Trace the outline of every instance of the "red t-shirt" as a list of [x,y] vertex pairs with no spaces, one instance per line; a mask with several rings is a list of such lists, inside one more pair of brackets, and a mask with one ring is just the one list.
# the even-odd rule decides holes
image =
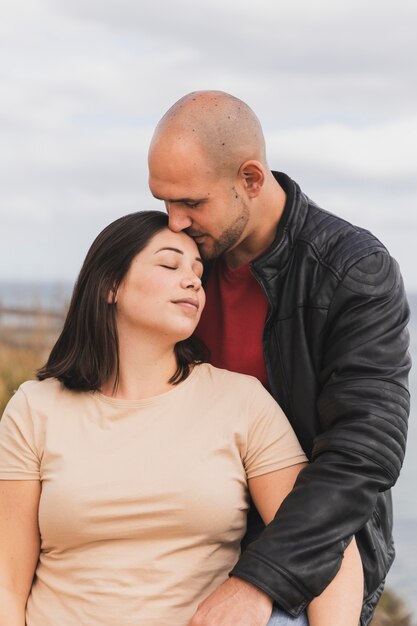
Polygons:
[[215,264],[210,274],[205,288],[207,299],[196,333],[204,342],[210,350],[211,362],[214,366],[255,376],[268,388],[267,375],[263,352],[263,335],[265,322],[268,311],[268,303],[265,293],[251,272],[249,263],[235,270],[229,269],[224,260],[219,259]]

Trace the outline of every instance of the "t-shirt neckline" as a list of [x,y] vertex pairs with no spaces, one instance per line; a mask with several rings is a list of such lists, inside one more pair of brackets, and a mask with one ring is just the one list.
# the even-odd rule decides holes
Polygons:
[[93,392],[94,396],[101,401],[109,405],[116,407],[120,407],[131,408],[148,406],[152,404],[156,404],[163,402],[167,399],[171,400],[173,396],[183,389],[195,378],[200,367],[203,363],[194,365],[192,370],[188,377],[183,381],[174,386],[170,389],[162,393],[142,399],[135,400],[131,400],[120,398],[114,398],[106,395],[99,391]]

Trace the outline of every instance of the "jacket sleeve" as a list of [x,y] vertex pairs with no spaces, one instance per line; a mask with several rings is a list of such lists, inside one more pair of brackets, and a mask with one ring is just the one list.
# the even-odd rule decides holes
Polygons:
[[351,536],[361,529],[372,515],[378,493],[390,488],[398,477],[404,456],[409,405],[408,378],[410,363],[408,352],[409,337],[406,326],[409,316],[409,309],[397,263],[385,252],[378,252],[362,259],[349,268],[334,293],[323,335],[323,354],[317,405],[320,433],[314,441],[311,464],[302,471],[293,490],[285,500],[272,523],[268,525],[258,539],[245,550],[231,574],[251,582],[268,593],[276,602],[294,616],[298,615],[312,598],[320,594],[336,574]]

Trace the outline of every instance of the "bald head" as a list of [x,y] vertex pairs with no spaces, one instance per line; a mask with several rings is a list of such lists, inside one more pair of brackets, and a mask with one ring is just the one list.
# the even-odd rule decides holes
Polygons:
[[164,202],[169,218],[169,226],[174,232],[184,231],[194,238],[204,259],[212,259],[224,254],[229,267],[237,267],[252,260],[268,247],[275,237],[277,226],[285,204],[285,194],[267,165],[263,133],[258,119],[251,109],[239,99],[226,93],[217,91],[201,91],[188,94],[175,103],[162,118],[155,131],[149,151],[149,185],[152,195]]
[[155,131],[150,148],[150,157],[157,151],[163,151],[174,159],[183,153],[193,151],[203,157],[207,166],[213,173],[223,176],[235,176],[242,164],[248,160],[257,160],[266,168],[265,143],[260,122],[250,107],[236,97],[220,91],[200,91],[188,94],[175,103],[161,119]]

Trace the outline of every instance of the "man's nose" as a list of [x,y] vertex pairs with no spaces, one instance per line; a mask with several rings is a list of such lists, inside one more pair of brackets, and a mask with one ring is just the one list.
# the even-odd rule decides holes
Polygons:
[[173,232],[179,232],[191,226],[192,222],[191,217],[190,219],[184,210],[174,205],[175,204],[166,203],[166,208],[168,213],[169,219],[169,227]]

